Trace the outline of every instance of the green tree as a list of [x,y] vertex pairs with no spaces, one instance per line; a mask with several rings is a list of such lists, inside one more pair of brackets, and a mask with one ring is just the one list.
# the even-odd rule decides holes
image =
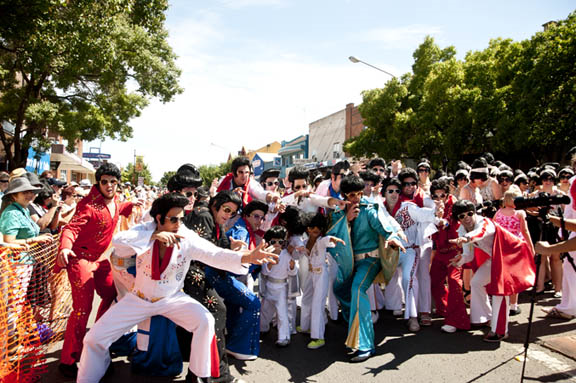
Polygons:
[[168,171],[164,173],[158,184],[163,187],[165,187],[172,176],[176,174],[176,172],[174,171]]
[[219,178],[225,175],[230,172],[231,161],[229,162],[224,162],[218,165],[201,165],[198,169],[203,180],[203,185],[210,186],[214,178]]
[[142,171],[136,172],[133,164],[129,163],[123,170],[121,174],[122,178],[122,182],[129,182],[135,185],[138,183],[138,177],[144,177],[144,184],[149,185],[153,185],[152,176],[146,164],[143,164]]
[[124,140],[132,135],[130,120],[139,115],[150,97],[157,97],[163,102],[167,102],[182,91],[177,82],[180,72],[175,65],[175,56],[167,41],[167,32],[163,27],[168,0],[86,0],[74,1],[40,0],[35,1],[13,0],[0,2],[0,121],[10,122],[14,127],[14,135],[9,135],[0,128],[0,137],[11,168],[23,166],[26,161],[28,148],[32,145],[38,152],[48,149],[47,129],[66,138],[71,148],[77,140],[92,140],[107,137]]

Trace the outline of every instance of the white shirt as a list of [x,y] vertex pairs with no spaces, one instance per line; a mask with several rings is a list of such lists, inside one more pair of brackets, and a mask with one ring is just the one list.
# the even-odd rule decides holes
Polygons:
[[289,206],[295,206],[304,212],[309,213],[313,213],[317,211],[319,207],[326,208],[330,208],[330,205],[328,203],[330,197],[323,196],[316,194],[312,193],[307,197],[303,197],[298,201],[295,194],[291,194],[282,198],[282,202]]
[[269,277],[277,279],[286,279],[292,275],[296,275],[298,270],[295,264],[294,269],[290,270],[290,262],[292,259],[289,252],[285,249],[280,252],[278,262],[269,269],[267,264],[262,266],[262,274]]
[[152,280],[152,250],[154,241],[149,240],[156,229],[156,224],[152,222],[135,226],[130,230],[121,232],[115,235],[112,241],[115,255],[119,257],[129,257],[136,254],[136,275],[132,292],[144,299],[155,300],[171,296],[182,289],[186,272],[187,274],[191,260],[197,260],[210,266],[229,271],[236,274],[246,274],[249,266],[241,263],[241,255],[237,252],[231,250],[219,248],[210,242],[200,237],[194,232],[182,226],[177,233],[185,237],[180,241],[180,248],[174,247],[169,264],[160,276],[160,280]]
[[435,208],[429,207],[420,208],[417,204],[409,201],[404,201],[401,205],[400,209],[396,213],[394,218],[399,224],[407,238],[407,245],[410,246],[414,245],[421,246],[430,240],[430,236],[437,232],[438,230],[435,224],[436,219],[435,214]]
[[325,267],[327,264],[327,259],[328,255],[327,248],[334,248],[335,244],[330,240],[330,236],[326,236],[324,237],[319,237],[316,241],[310,253],[309,260],[311,266],[315,268],[321,267]]
[[471,231],[467,232],[463,225],[459,226],[458,233],[460,237],[466,237],[471,241],[463,244],[463,250],[462,257],[458,264],[460,266],[473,260],[474,258],[474,247],[478,247],[492,257],[492,253],[494,241],[495,227],[491,221],[481,216],[476,215],[476,222],[474,227]]

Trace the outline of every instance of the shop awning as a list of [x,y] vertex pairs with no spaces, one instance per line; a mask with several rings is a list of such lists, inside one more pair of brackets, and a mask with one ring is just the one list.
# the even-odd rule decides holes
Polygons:
[[63,153],[52,153],[50,160],[54,162],[60,162],[58,169],[61,170],[69,170],[81,173],[94,174],[95,170],[91,163],[84,159],[72,153],[65,152]]

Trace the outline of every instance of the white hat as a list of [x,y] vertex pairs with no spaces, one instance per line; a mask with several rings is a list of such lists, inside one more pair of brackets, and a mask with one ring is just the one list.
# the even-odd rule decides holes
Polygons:
[[82,179],[79,184],[79,186],[84,187],[91,187],[92,185],[92,184],[89,179]]

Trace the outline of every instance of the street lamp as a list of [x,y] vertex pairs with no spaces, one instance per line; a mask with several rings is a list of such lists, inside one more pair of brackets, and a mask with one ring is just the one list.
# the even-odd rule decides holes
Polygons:
[[396,78],[396,76],[382,69],[363,61],[353,56],[350,56],[349,59],[352,63],[362,63],[373,68],[385,73],[394,78]]

